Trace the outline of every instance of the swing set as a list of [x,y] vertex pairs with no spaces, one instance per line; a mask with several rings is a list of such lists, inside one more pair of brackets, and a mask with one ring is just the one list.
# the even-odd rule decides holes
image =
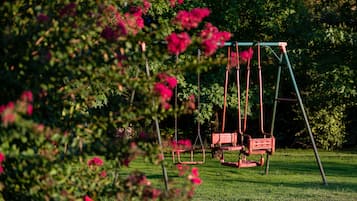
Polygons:
[[[306,128],[310,137],[313,148],[316,161],[324,184],[327,185],[327,181],[312,133],[305,110],[295,78],[294,73],[286,50],[287,42],[227,42],[221,45],[227,47],[227,63],[225,75],[223,112],[221,128],[220,132],[213,132],[211,135],[211,147],[212,153],[220,152],[220,164],[240,168],[260,166],[265,166],[265,173],[268,174],[270,157],[275,151],[275,146],[274,127],[278,102],[296,102],[299,104],[304,120]],[[256,48],[257,52],[257,68],[259,95],[259,129],[253,135],[249,134],[247,130],[249,97],[251,68],[250,58],[246,61],[245,74],[245,99],[243,116],[241,109],[241,75],[242,73],[239,50],[240,47],[245,47]],[[263,47],[275,56],[278,62],[273,109],[272,113],[270,130],[266,132],[264,125],[263,85],[261,59],[261,48]],[[237,130],[228,133],[225,128],[226,124],[227,98],[229,77],[230,71],[234,68],[236,72],[237,104],[238,111]],[[173,163],[175,161],[175,154],[178,158],[178,163],[187,164],[203,164],[205,161],[205,151],[200,132],[199,120],[198,123],[198,131],[194,145],[199,142],[203,160],[195,161],[193,155],[197,150],[193,145],[190,149],[172,150]],[[286,67],[295,92],[296,98],[285,98],[279,96],[281,76],[283,71],[283,67]],[[225,151],[233,151],[238,152],[238,160],[229,162],[225,160],[224,155]],[[190,152],[190,161],[181,161],[180,154],[184,152]],[[252,155],[261,155],[258,161],[247,160],[247,157]],[[177,119],[175,116],[175,139],[177,143]],[[280,55],[275,52],[273,48],[279,47]],[[235,50],[235,58],[231,50],[232,46]],[[199,74],[198,76],[198,88],[199,86]],[[266,159],[263,158],[266,154]]]
[[[212,133],[212,140],[211,147],[214,152],[220,151],[220,161],[222,165],[232,166],[240,168],[245,167],[264,166],[264,154],[271,155],[275,152],[275,139],[272,132],[266,132],[264,128],[263,92],[262,69],[260,59],[260,44],[257,45],[258,59],[258,72],[259,94],[259,109],[260,115],[259,119],[260,133],[263,137],[254,138],[249,134],[247,134],[248,109],[249,101],[250,78],[251,72],[250,62],[253,51],[251,48],[251,54],[246,62],[246,77],[245,100],[243,122],[243,127],[242,125],[241,102],[241,73],[239,47],[238,41],[235,44],[235,57],[231,50],[231,46],[228,46],[226,74],[225,75],[224,98],[222,124],[222,128],[220,133]],[[227,94],[229,78],[229,74],[232,68],[236,68],[236,82],[238,105],[237,103],[238,111],[238,123],[237,121],[238,129],[234,132],[225,132],[227,100]],[[233,162],[226,162],[224,158],[224,151],[239,151],[239,156],[237,161]],[[259,155],[261,156],[259,161],[250,161],[245,158],[251,155]]]

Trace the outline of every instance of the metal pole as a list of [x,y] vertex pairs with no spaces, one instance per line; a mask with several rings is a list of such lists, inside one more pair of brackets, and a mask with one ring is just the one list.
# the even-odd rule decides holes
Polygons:
[[319,156],[317,148],[315,142],[308,120],[307,115],[304,108],[301,96],[300,95],[299,91],[295,78],[286,50],[285,46],[281,46],[289,72],[292,80],[293,84],[298,100],[305,122],[309,135],[310,136],[314,151],[314,156],[315,154],[316,161],[319,167],[322,178],[324,185],[328,185],[323,167]]
[[281,54],[279,59],[279,63],[277,75],[276,87],[274,100],[273,113],[272,115],[271,130],[270,132],[273,136],[275,123],[276,118],[276,114],[278,99],[280,87],[281,74],[282,68],[282,62],[283,54]]
[[[282,66],[282,62],[283,54],[281,54],[279,60],[279,64],[278,68],[277,77],[275,93],[274,101],[273,112],[272,117],[271,128],[270,132],[273,137],[274,135],[274,128],[276,117],[276,113],[278,100],[280,85],[281,76]],[[267,154],[266,163],[265,174],[268,175],[269,171],[270,160],[270,156],[271,155]]]
[[228,54],[227,63],[225,78],[224,95],[224,99],[223,112],[222,123],[222,127],[221,132],[224,133],[225,129],[225,124],[226,112],[227,93],[229,72],[230,66],[229,67],[230,63],[230,56],[231,58],[230,51],[230,47],[228,47],[228,51],[227,56]]
[[164,178],[164,183],[166,192],[168,192],[169,188],[168,187],[168,176],[166,168],[164,164],[164,154],[162,150],[162,146],[161,137],[160,131],[159,124],[157,116],[154,117],[155,123],[157,134],[159,145],[161,149],[160,154],[162,155],[162,159],[161,163],[162,171]]
[[[178,94],[177,90],[177,86],[176,85],[175,90],[174,94],[175,92],[174,107],[174,128],[175,142],[179,141],[178,140],[178,123],[177,108],[177,92]],[[176,54],[176,65],[178,62],[178,54]]]
[[[164,164],[164,154],[162,149],[163,145],[162,147],[161,135],[160,130],[159,123],[156,113],[154,117],[154,118],[157,135],[159,145],[160,149],[160,154],[162,155],[162,159],[161,164],[162,171],[164,178],[165,191],[166,193],[169,191],[168,182],[168,176],[166,168]],[[146,73],[149,78],[150,76],[150,71],[149,67],[148,60],[144,55],[145,63]],[[145,43],[142,43],[141,46],[143,52],[145,52]],[[153,100],[153,105],[155,105],[154,101]]]

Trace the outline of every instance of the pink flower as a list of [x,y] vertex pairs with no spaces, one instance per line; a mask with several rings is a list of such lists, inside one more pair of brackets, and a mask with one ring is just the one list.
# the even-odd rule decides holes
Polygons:
[[177,3],[178,4],[183,4],[184,0],[170,0],[170,5],[171,7],[175,7],[176,5],[176,1]]
[[14,102],[11,101],[7,104],[6,109],[13,110],[15,106]]
[[207,8],[195,8],[190,11],[184,11],[186,10],[179,11],[174,21],[175,22],[179,24],[184,29],[191,30],[189,29],[196,28],[202,20],[210,14],[210,10]]
[[142,9],[136,7],[131,10],[131,11],[124,14],[123,16],[118,13],[116,17],[117,23],[118,25],[123,26],[124,26],[128,33],[132,33],[130,34],[135,35],[144,27],[144,21],[142,17]]
[[166,110],[167,110],[170,108],[170,104],[168,102],[171,98],[173,94],[172,89],[174,89],[175,88],[177,84],[177,80],[174,76],[170,76],[165,73],[160,73],[156,76],[159,80],[159,82],[155,83],[154,88],[154,92],[160,95],[161,106]]
[[174,89],[176,87],[177,83],[177,79],[174,77],[170,77],[170,76],[166,78],[166,82],[167,82],[169,88]]
[[151,6],[151,3],[147,0],[143,0],[143,13],[147,13]]
[[179,176],[181,176],[185,175],[187,171],[188,171],[190,167],[186,165],[178,164],[176,166],[177,170],[178,168],[179,174],[178,172]]
[[192,145],[190,140],[188,139],[180,139],[182,140],[178,140],[177,144],[178,142],[178,145],[180,145],[186,148],[190,148]]
[[152,185],[151,184],[151,183],[144,174],[143,176],[139,178],[140,180],[139,181],[139,185],[148,186]]
[[171,105],[170,104],[166,102],[162,102],[161,104],[163,109],[164,108],[165,110],[169,110],[171,107]]
[[103,160],[101,158],[97,157],[93,157],[93,158],[87,161],[87,165],[90,166],[102,166],[103,164]]
[[182,149],[186,150],[184,149],[190,149],[192,146],[191,141],[188,139],[181,139],[177,141],[173,141],[172,140],[171,145],[173,149],[173,150],[177,150],[178,148],[178,150]]
[[217,44],[215,40],[207,40],[203,41],[201,45],[203,46],[204,52],[206,56],[209,56],[213,54],[213,52],[214,54],[217,48],[218,48]]
[[84,196],[83,200],[86,201],[93,201],[93,199],[87,195],[85,196]]
[[35,125],[34,128],[35,131],[40,133],[44,131],[45,127],[43,124],[37,124],[39,125]]
[[37,17],[37,21],[40,23],[45,23],[49,21],[49,17],[46,15],[42,13],[40,13]]
[[158,189],[154,188],[153,190],[152,188],[152,194],[151,198],[152,200],[156,200],[158,197],[159,199],[159,197],[161,193],[162,192]]
[[0,115],[5,111],[6,107],[5,105],[0,105]]
[[201,32],[200,34],[202,41],[201,45],[202,45],[206,56],[209,56],[213,54],[219,46],[223,46],[225,41],[229,40],[231,36],[232,35],[228,32],[220,32],[217,27],[213,26],[211,23],[207,23],[206,22],[205,27]]
[[230,64],[228,64],[232,67],[235,67],[237,65],[238,57],[237,59],[238,54],[234,51],[231,52]]
[[188,177],[191,182],[196,185],[198,185],[202,184],[202,182],[201,178],[199,178],[198,168],[194,167],[193,167],[191,171],[191,173]]
[[32,102],[33,100],[33,95],[31,91],[24,91],[21,96],[21,100],[25,101],[26,102]]
[[164,155],[161,153],[160,152],[157,156],[157,157],[159,161],[163,161],[164,159]]
[[202,184],[202,180],[201,179],[197,177],[198,178],[192,178],[191,181],[193,184],[198,185]]
[[168,44],[168,50],[170,54],[174,54],[176,55],[185,51],[190,44],[191,42],[190,36],[185,32],[181,33],[178,34],[174,33],[173,33],[166,37],[166,40]]
[[100,173],[100,177],[105,178],[107,176],[107,172],[104,170]]
[[5,155],[4,154],[0,152],[0,165],[4,160],[5,162]]
[[27,114],[31,116],[33,112],[33,105],[32,104],[28,104],[27,107]]
[[161,99],[166,101],[170,99],[171,98],[173,94],[171,90],[164,84],[160,82],[159,82],[154,85],[154,91],[160,95]]
[[5,107],[4,105],[0,106],[0,113],[2,116],[2,121],[4,125],[8,125],[10,122],[10,124],[15,122],[16,116],[14,110],[15,106],[14,102],[10,101]]
[[191,171],[192,175],[196,177],[200,176],[199,175],[198,168],[197,167],[193,167]]
[[0,152],[0,173],[1,175],[4,171],[3,166],[2,168],[2,163],[5,159],[5,155],[4,154]]
[[2,121],[4,125],[8,125],[9,123],[11,124],[15,122],[16,117],[14,113],[10,112],[6,113],[4,116],[3,114]]
[[240,55],[240,56],[242,60],[243,61],[245,62],[249,60],[253,57],[253,50],[252,48],[248,48],[250,49],[241,52]]

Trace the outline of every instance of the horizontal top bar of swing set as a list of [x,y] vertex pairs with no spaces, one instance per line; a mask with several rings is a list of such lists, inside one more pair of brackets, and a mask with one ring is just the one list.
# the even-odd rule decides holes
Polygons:
[[[258,44],[259,43],[260,46],[272,46],[285,47],[287,46],[287,42],[235,42],[234,41],[232,42],[226,42],[222,45],[227,46],[231,46],[236,44],[237,43],[238,43],[238,46],[257,46]],[[218,44],[221,45],[221,43]]]

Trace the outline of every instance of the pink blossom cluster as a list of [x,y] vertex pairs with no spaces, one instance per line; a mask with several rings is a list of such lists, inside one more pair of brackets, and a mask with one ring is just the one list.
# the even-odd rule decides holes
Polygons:
[[178,12],[174,21],[174,22],[178,24],[184,29],[190,30],[190,29],[198,27],[199,23],[206,17],[210,14],[210,10],[207,8],[195,8],[190,11],[182,10]]
[[14,102],[10,102],[6,105],[1,105],[0,108],[0,114],[2,118],[2,122],[6,127],[6,125],[14,123],[15,121],[16,114],[15,113],[15,106]]
[[219,46],[223,46],[225,41],[229,40],[231,36],[232,35],[228,32],[222,31],[224,32],[219,31],[217,27],[214,26],[210,23],[206,23],[204,28],[201,32],[200,34],[202,41],[201,45],[203,46],[204,52],[206,56],[209,56],[213,54]]
[[102,159],[96,156],[91,159],[87,161],[87,164],[89,167],[94,166],[102,166],[104,162],[103,161]]
[[171,146],[173,150],[184,150],[191,149],[192,145],[191,141],[188,139],[181,139],[176,141],[174,140],[171,142]]
[[166,37],[166,41],[168,45],[168,52],[171,54],[177,55],[185,51],[187,48],[191,43],[191,39],[188,33],[184,32],[180,33],[172,33],[168,36]]
[[240,57],[242,60],[242,61],[246,62],[252,58],[253,56],[253,48],[250,47],[248,50],[243,51],[240,53]]
[[190,168],[189,166],[180,164],[177,164],[176,166],[179,172],[179,176],[182,176],[187,175],[187,179],[193,184],[187,194],[188,198],[192,198],[194,194],[195,186],[198,185],[202,184],[202,180],[199,176],[198,168],[196,167],[192,167],[191,172],[189,172]]
[[186,174],[190,168],[189,166],[181,164],[177,164],[176,167],[177,168],[179,172],[178,173],[179,176],[182,176]]
[[191,175],[190,173],[188,177],[189,179],[193,184],[198,185],[202,184],[202,181],[200,177],[199,176],[198,168],[194,167],[193,167],[191,171]]
[[0,152],[0,173],[1,175],[4,171],[3,166],[2,168],[2,164],[5,159],[5,155],[4,154]]
[[[241,52],[239,52],[239,61],[243,62],[247,62],[249,59],[250,61],[253,56],[253,49],[251,48],[247,49],[249,50],[245,50]],[[238,56],[236,52],[234,51],[232,51],[231,54],[230,66],[233,67],[237,65],[238,60]]]
[[105,22],[101,35],[102,37],[109,41],[113,41],[117,40],[119,36],[136,35],[144,26],[144,20],[141,16],[148,11],[151,6],[150,2],[148,0],[144,0],[142,7],[136,6],[138,7],[131,7],[128,12],[124,13],[120,13],[116,7],[112,5],[106,7],[103,11],[103,15],[108,17],[109,22]]
[[154,92],[160,96],[160,100],[162,108],[166,109],[166,110],[170,108],[170,104],[168,103],[170,100],[173,94],[172,90],[176,87],[177,83],[177,79],[173,76],[170,76],[164,73],[161,73],[157,75],[159,82],[156,82],[154,86]]
[[32,115],[33,111],[33,104],[32,106],[33,99],[33,95],[31,91],[24,91],[21,96],[20,100],[16,101],[16,105],[15,103],[11,101],[9,102],[5,105],[0,105],[0,114],[2,121],[2,123],[6,126],[15,122],[16,118],[16,112],[25,113],[28,115]]
[[93,201],[93,199],[87,195],[85,195],[83,199],[83,201]]
[[170,5],[171,7],[175,7],[177,3],[178,4],[183,4],[184,2],[184,0],[170,0]]

